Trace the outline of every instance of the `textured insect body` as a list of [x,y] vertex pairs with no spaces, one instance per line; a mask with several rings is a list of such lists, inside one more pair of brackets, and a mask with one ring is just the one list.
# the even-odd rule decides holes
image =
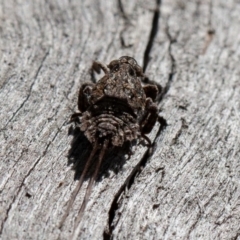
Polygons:
[[[158,117],[158,112],[157,107],[154,101],[158,93],[156,85],[150,84],[143,86],[142,81],[145,76],[142,71],[142,69],[132,57],[125,56],[113,61],[107,66],[99,62],[94,62],[93,69],[99,73],[102,68],[105,74],[96,84],[84,84],[80,87],[78,102],[79,113],[73,114],[71,120],[73,120],[94,147],[82,174],[77,187],[74,192],[68,206],[68,212],[77,194],[80,189],[92,158],[100,148],[99,159],[94,173],[89,183],[83,204],[80,210],[79,217],[80,218],[90,194],[91,189],[99,170],[104,153],[108,147],[121,146],[126,142],[130,142],[143,138],[150,144],[150,140],[144,135],[151,131]],[[68,213],[66,213],[61,223],[62,224]]]
[[[145,124],[149,125],[149,121],[144,122],[149,117],[155,119],[151,119],[152,123],[148,128],[151,130],[157,119],[157,106],[153,103],[153,99],[147,97],[145,93],[144,88],[141,83],[144,76],[140,67],[134,59],[129,57],[123,57],[118,60],[114,60],[108,65],[109,71],[102,65],[98,65],[105,70],[106,75],[94,85],[91,84],[83,85],[79,94],[79,109],[82,113],[80,128],[85,134],[89,141],[93,144],[97,139],[108,138],[112,146],[122,146],[124,142],[131,141],[138,139],[144,134],[150,131],[144,131]],[[146,89],[151,88],[151,91],[156,95],[158,91],[156,85],[147,85]]]
[[[109,139],[109,144],[115,146],[122,146],[124,142],[128,141],[130,142],[139,137],[139,126],[136,122],[136,120],[130,113],[126,112],[126,108],[124,105],[120,108],[116,106],[117,102],[112,99],[105,98],[97,104],[95,108],[102,107],[103,103],[105,107],[98,115],[92,114],[94,113],[88,112],[84,113],[81,120],[83,121],[79,128],[84,131],[86,136],[91,143],[95,143],[96,139],[100,140],[105,138]],[[109,102],[113,102],[112,106],[108,106]]]

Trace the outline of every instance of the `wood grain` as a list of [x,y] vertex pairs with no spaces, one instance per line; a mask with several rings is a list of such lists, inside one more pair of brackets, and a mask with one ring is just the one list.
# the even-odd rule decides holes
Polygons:
[[[0,229],[1,239],[240,239],[240,67],[240,37],[239,33],[240,19],[240,1],[206,0],[120,1],[41,1],[1,0],[0,5],[0,105],[0,140],[1,144],[0,185]],[[99,60],[106,63],[123,55],[133,56],[145,69],[148,76],[163,86],[163,95],[159,103],[160,115],[167,121],[156,125],[150,136],[155,146],[149,153],[147,147],[137,146],[134,155],[129,159],[114,150],[110,151],[104,162],[101,173],[93,191],[81,222],[76,222],[77,214],[82,202],[88,176],[62,228],[57,228],[66,209],[67,203],[77,183],[71,161],[79,163],[80,173],[89,152],[89,145],[83,137],[66,124],[72,112],[77,110],[77,95],[81,83],[91,81],[90,68],[93,60]]]

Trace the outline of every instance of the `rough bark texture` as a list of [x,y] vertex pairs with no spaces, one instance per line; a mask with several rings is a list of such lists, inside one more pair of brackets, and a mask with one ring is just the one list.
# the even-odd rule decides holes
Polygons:
[[[0,49],[1,53],[0,76],[1,125],[0,204],[0,229],[1,239],[216,239],[240,239],[240,70],[239,66],[240,58],[240,4],[238,0],[205,0],[109,1],[86,0],[56,1],[40,1],[2,0],[0,6]],[[88,152],[89,145],[83,137],[73,144],[70,125],[65,125],[73,111],[77,109],[77,93],[82,82],[91,81],[89,70],[93,60],[100,60],[106,63],[123,55],[133,56],[144,68],[149,77],[164,86],[164,95],[159,103],[160,115],[167,121],[156,125],[150,136],[154,144],[151,155],[146,147],[138,146],[130,159],[122,160],[121,153],[110,152],[106,158],[99,178],[94,188],[81,223],[75,223],[83,197],[88,178],[78,196],[62,229],[57,227],[66,209],[67,203],[77,182],[74,178],[69,151],[73,152],[74,159],[80,161],[80,165],[84,165]]]

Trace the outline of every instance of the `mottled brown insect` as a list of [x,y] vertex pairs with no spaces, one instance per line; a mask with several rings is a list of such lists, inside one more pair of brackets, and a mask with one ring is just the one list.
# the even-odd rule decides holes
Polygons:
[[71,121],[75,122],[77,127],[83,132],[93,147],[90,155],[77,186],[70,201],[66,212],[61,222],[62,225],[82,185],[86,173],[89,167],[91,160],[98,151],[100,151],[98,160],[95,171],[89,182],[83,203],[78,216],[79,220],[81,217],[90,194],[92,186],[95,181],[97,175],[104,155],[107,148],[112,147],[121,147],[124,143],[141,142],[141,138],[148,144],[152,144],[146,135],[150,132],[155,124],[158,117],[158,111],[157,106],[154,101],[158,94],[158,89],[156,85],[152,84],[143,85],[142,83],[145,76],[142,69],[132,57],[124,56],[116,60],[111,61],[107,66],[99,62],[94,62],[92,69],[99,73],[102,69],[105,74],[97,83],[93,84],[87,83],[82,85],[79,92],[78,106],[80,112],[72,114]]

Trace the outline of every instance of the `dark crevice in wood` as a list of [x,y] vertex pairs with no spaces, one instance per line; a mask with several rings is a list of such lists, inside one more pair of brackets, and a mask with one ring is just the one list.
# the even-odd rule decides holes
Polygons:
[[186,237],[186,239],[191,239],[190,234],[191,236],[191,234],[194,230],[196,227],[196,226],[201,218],[202,212],[202,211],[198,203],[197,204],[197,205],[199,209],[199,212],[198,210],[197,215],[194,222],[193,223],[190,227],[188,233]]
[[158,120],[160,124],[160,126],[154,139],[151,147],[146,151],[141,160],[135,169],[134,169],[135,171],[129,180],[128,185],[127,184],[128,189],[130,189],[134,183],[135,179],[135,177],[139,175],[143,170],[146,165],[146,164],[154,153],[156,149],[155,147],[156,141],[162,132],[166,129],[167,125],[167,123],[165,119],[163,117],[159,116]]
[[210,0],[209,12],[208,27],[209,27],[208,34],[214,34],[215,30],[213,29],[212,22],[213,8],[213,4],[212,0]]
[[[123,185],[121,186],[119,190],[116,194],[112,202],[111,207],[108,214],[109,215],[108,222],[108,232],[104,231],[104,235],[103,236],[104,240],[107,240],[112,239],[112,233],[114,229],[113,222],[115,215],[115,213],[118,208],[118,202],[120,197],[124,191],[124,188],[125,190],[126,186],[129,186],[129,182],[131,182],[132,177],[136,177],[135,176],[138,171],[139,167],[140,164],[138,164],[133,170],[129,176],[125,181]],[[146,154],[148,151],[145,153]]]
[[112,239],[112,233],[114,229],[114,227],[112,224],[115,217],[115,213],[117,210],[119,206],[118,202],[120,197],[124,191],[126,187],[129,189],[131,188],[135,181],[135,179],[143,170],[150,157],[152,156],[156,149],[155,146],[156,141],[160,135],[165,129],[167,126],[166,118],[165,120],[163,117],[159,116],[158,121],[160,124],[160,126],[154,139],[151,147],[147,149],[147,150],[140,161],[139,162],[134,168],[133,170],[127,179],[121,187],[115,196],[111,205],[109,212],[108,227],[109,231],[104,231],[103,236],[103,240],[108,240]]
[[10,210],[12,209],[12,205],[14,204],[17,197],[22,189],[24,185],[24,183],[27,178],[39,162],[42,157],[43,156],[39,157],[34,165],[28,172],[22,181],[16,193],[13,198],[13,199],[6,212],[6,215],[1,224],[0,231],[0,235],[1,235],[5,224],[8,218]]
[[142,158],[137,165],[136,165],[127,179],[121,187],[115,196],[111,205],[111,207],[109,211],[109,217],[108,226],[109,232],[105,231],[103,236],[104,240],[107,240],[112,239],[112,233],[114,229],[113,222],[115,215],[116,209],[117,211],[119,204],[118,206],[119,199],[123,192],[126,187],[130,189],[134,183],[136,176],[138,176],[143,170],[150,157],[152,156],[155,150],[156,150],[154,146],[158,138],[162,131],[164,131],[167,126],[166,120],[162,117],[160,115],[158,120],[160,124],[160,126],[154,140],[153,141],[152,147],[148,148],[148,149],[145,153]]
[[33,196],[29,193],[27,191],[25,195],[27,198],[31,198]]
[[[135,167],[132,172],[119,190],[112,202],[111,207],[109,211],[108,232],[105,231],[103,235],[104,240],[107,240],[112,239],[112,234],[114,230],[113,221],[115,217],[115,213],[118,208],[118,202],[120,197],[126,186],[130,189],[134,183],[136,176],[137,176],[141,173],[149,159],[151,157],[155,150],[155,143],[157,139],[163,130],[166,128],[167,124],[166,120],[162,117],[159,117],[158,121],[159,121],[160,125],[155,138],[153,142],[152,147],[147,150],[140,161],[139,162]],[[152,27],[147,45],[147,46],[144,53],[143,68],[144,73],[146,69],[149,61],[149,55],[151,51],[152,45],[153,47],[153,42],[158,31],[158,24],[160,16],[160,8],[161,0],[156,0],[157,7],[154,13],[152,24]],[[175,61],[173,57],[171,57],[172,61],[172,72],[174,71],[175,67]],[[162,99],[163,97],[163,93],[161,93],[161,97],[158,100],[158,104]],[[171,82],[172,78],[172,76],[168,78],[170,78],[170,82]],[[167,91],[168,90],[170,86],[170,84],[167,87]],[[124,9],[120,7],[121,11]],[[119,4],[119,7],[123,5]],[[119,0],[120,3],[122,2]],[[165,91],[164,94],[166,93]]]
[[127,29],[131,24],[131,22],[129,18],[124,9],[123,4],[121,0],[118,0],[118,4],[119,12],[120,12],[122,17],[124,21],[124,26],[122,30],[120,32],[120,41],[122,48],[129,48],[133,46],[133,44],[128,44],[126,43],[123,35]]
[[118,0],[118,5],[119,11],[124,19],[127,20],[128,20],[128,16],[126,14],[124,10],[123,4],[121,0]]
[[115,213],[118,208],[118,201],[120,197],[126,186],[126,181],[121,187],[115,196],[112,202],[111,207],[108,214],[109,215],[108,222],[108,231],[105,230],[103,234],[103,238],[104,240],[108,240],[112,239],[112,233],[114,229],[113,222],[115,215]]
[[160,102],[168,92],[172,83],[174,75],[175,75],[176,69],[176,61],[172,53],[172,43],[173,45],[176,41],[176,39],[173,39],[170,34],[169,30],[169,26],[167,26],[166,31],[167,36],[169,40],[169,44],[168,51],[171,62],[171,67],[170,72],[168,78],[168,80],[165,87],[162,88],[161,96],[159,100]]
[[149,150],[147,150],[144,155],[142,159],[139,163],[133,170],[132,172],[124,183],[119,190],[115,196],[111,205],[111,207],[109,211],[109,216],[108,227],[109,231],[107,232],[105,231],[103,236],[104,240],[107,240],[112,239],[112,233],[114,230],[113,221],[115,217],[115,213],[118,208],[119,204],[118,204],[120,196],[121,196],[124,191],[124,188],[125,190],[126,186],[131,187],[132,183],[133,184],[135,176],[139,173],[140,166],[142,161],[146,161],[147,157],[149,153]]
[[155,38],[159,29],[158,30],[159,25],[160,11],[161,0],[156,0],[156,9],[153,16],[152,27],[149,38],[144,54],[143,65],[143,71],[144,73],[146,69],[149,62],[149,55],[151,51],[153,44]]
[[[15,162],[13,166],[12,165],[12,169],[16,169],[15,168],[18,163],[18,162],[22,157],[24,153],[28,151],[28,149],[31,144],[33,140],[31,140],[27,146],[27,147],[22,150],[19,157],[18,158]],[[3,183],[2,189],[4,189],[6,184],[7,184],[8,180],[11,179],[14,173],[14,171],[12,171],[11,175],[10,175],[4,184]]]
[[126,187],[131,188],[132,185],[134,181],[136,175],[141,172],[141,166],[146,164],[146,162],[149,157],[149,149],[148,149],[141,160],[135,167],[129,176],[119,190],[115,196],[112,202],[111,207],[109,211],[109,215],[108,226],[109,232],[104,231],[104,237],[103,235],[104,240],[107,240],[112,239],[112,233],[114,230],[113,221],[115,217],[115,213],[118,208],[119,204],[118,204],[120,196],[121,196],[124,191],[124,190]]
[[185,130],[189,127],[188,126],[184,118],[179,119],[181,120],[181,125],[180,129],[176,132],[175,136],[173,137],[171,142],[170,144],[171,146],[177,144],[178,140],[182,134],[184,130]]

